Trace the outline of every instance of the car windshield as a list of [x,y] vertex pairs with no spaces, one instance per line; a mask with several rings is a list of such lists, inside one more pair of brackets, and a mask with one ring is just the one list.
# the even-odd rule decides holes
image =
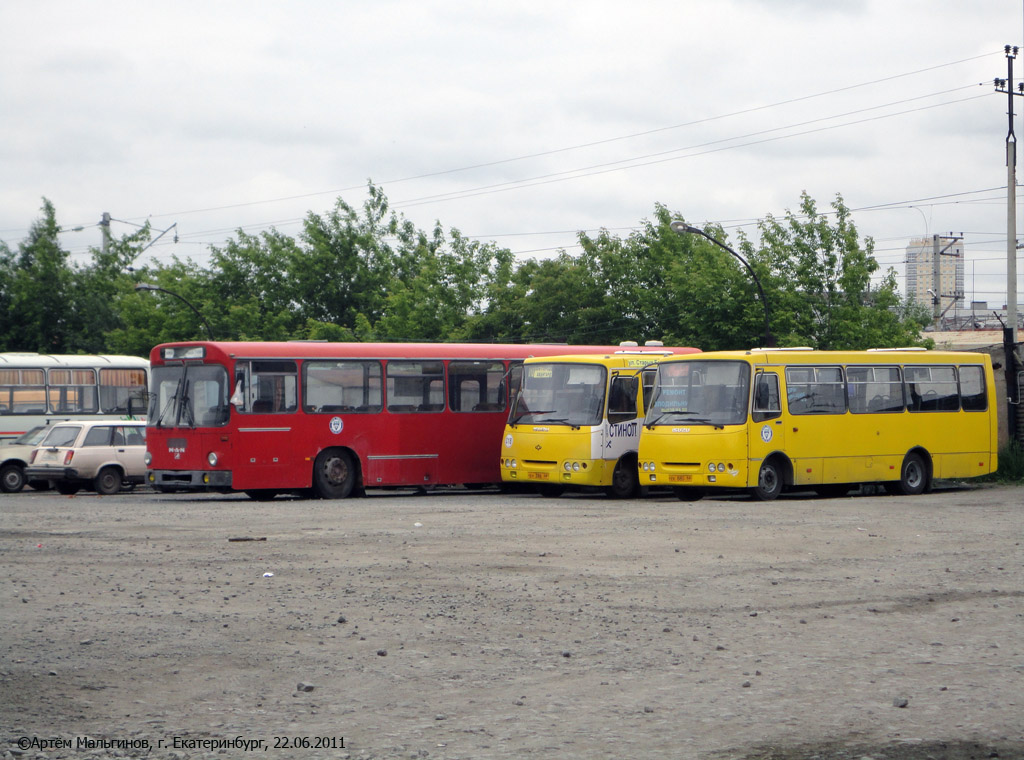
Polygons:
[[574,426],[595,425],[601,423],[606,383],[606,369],[599,365],[546,362],[526,365],[524,373],[523,384],[509,419],[511,424],[556,424]]
[[750,369],[745,361],[701,361],[664,362],[659,366],[653,399],[645,419],[645,425],[704,425],[719,426],[741,424],[746,420],[748,404]]
[[226,425],[229,412],[229,391],[227,370],[221,365],[184,364],[155,367],[152,373],[152,388],[147,424],[156,427],[202,427]]
[[73,445],[81,430],[81,426],[72,426],[56,426],[52,428],[39,445],[49,447],[61,447]]
[[28,445],[37,446],[51,429],[49,426],[39,426],[29,430],[17,438],[4,441],[3,444],[8,445]]

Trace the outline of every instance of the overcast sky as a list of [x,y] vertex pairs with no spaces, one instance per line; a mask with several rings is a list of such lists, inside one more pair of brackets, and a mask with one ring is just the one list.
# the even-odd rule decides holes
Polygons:
[[[804,190],[824,208],[841,193],[862,236],[875,238],[877,260],[902,276],[905,247],[912,236],[964,233],[967,296],[1002,306],[1006,295],[1006,172],[1007,96],[994,93],[992,79],[1008,74],[1003,45],[1022,45],[1023,0],[606,0],[489,2],[412,0],[256,2],[101,2],[37,0],[0,4],[0,238],[15,249],[48,197],[65,229],[63,243],[81,263],[101,240],[97,221],[109,211],[116,236],[149,219],[158,232],[176,223],[177,244],[169,234],[146,252],[162,262],[175,255],[205,263],[209,245],[221,243],[239,228],[255,234],[271,226],[295,236],[307,211],[327,211],[339,196],[360,207],[369,179],[382,187],[396,209],[423,229],[440,224],[509,248],[523,258],[575,251],[576,231],[606,228],[624,237],[661,204],[695,224],[712,221],[756,236],[752,221],[797,207]],[[1024,53],[1013,76],[1021,81]]]

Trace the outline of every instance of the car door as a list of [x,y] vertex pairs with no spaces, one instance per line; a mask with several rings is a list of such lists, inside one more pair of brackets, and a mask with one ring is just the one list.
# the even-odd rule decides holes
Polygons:
[[146,467],[144,460],[146,450],[145,441],[145,427],[141,425],[124,425],[117,428],[114,437],[115,444],[114,451],[116,458],[123,466],[126,477],[138,479],[145,477]]

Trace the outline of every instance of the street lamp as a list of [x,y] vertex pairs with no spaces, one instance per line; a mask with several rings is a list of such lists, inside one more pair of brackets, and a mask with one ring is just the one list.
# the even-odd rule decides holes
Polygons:
[[688,233],[700,235],[726,251],[743,264],[756,286],[764,309],[764,346],[769,347],[775,347],[775,340],[770,331],[769,306],[759,279],[747,260],[730,247],[708,234],[703,230],[688,224],[679,219],[670,223],[670,229],[680,235]]
[[214,341],[215,339],[209,324],[196,307],[179,294],[153,284],[139,282],[134,287],[134,291],[157,291],[169,294],[179,299],[196,314],[205,326],[210,341]]

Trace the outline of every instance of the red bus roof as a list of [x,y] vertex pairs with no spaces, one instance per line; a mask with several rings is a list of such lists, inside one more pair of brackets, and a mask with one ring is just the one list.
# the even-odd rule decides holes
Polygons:
[[483,359],[523,359],[535,356],[555,356],[567,354],[609,354],[619,351],[644,352],[696,353],[699,349],[689,347],[643,346],[622,345],[618,346],[586,346],[562,344],[421,343],[342,343],[297,341],[279,342],[198,342],[162,343],[151,350],[151,360],[155,365],[164,363],[161,353],[162,348],[205,347],[207,359],[285,358],[304,359],[341,358],[374,358]]

